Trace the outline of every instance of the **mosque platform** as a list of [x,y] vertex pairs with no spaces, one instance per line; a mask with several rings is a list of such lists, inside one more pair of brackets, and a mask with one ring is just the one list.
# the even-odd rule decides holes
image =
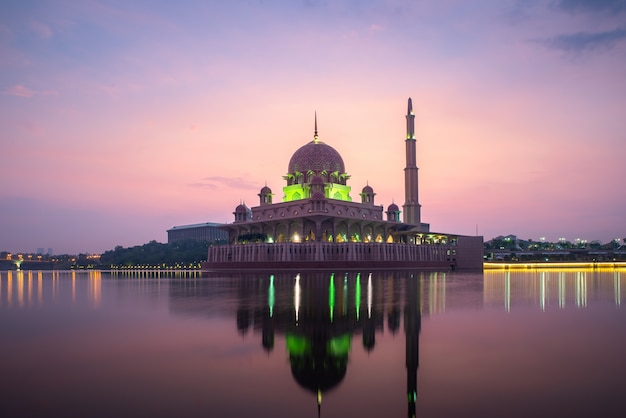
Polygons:
[[[204,271],[244,270],[291,270],[296,269],[319,270],[352,269],[385,270],[402,269],[435,270],[439,271],[461,269],[482,269],[482,237],[467,237],[459,236],[454,245],[419,245],[407,243],[327,243],[321,242],[291,243],[255,243],[217,246],[209,248],[207,261],[201,264]],[[475,254],[481,254],[478,258]]]

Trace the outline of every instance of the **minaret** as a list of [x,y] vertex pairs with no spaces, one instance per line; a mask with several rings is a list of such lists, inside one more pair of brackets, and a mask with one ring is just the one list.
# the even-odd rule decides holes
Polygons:
[[405,202],[403,206],[403,223],[420,226],[421,222],[421,206],[418,200],[418,168],[416,164],[416,142],[414,124],[415,115],[413,113],[411,97],[408,100],[408,108],[406,118],[407,123],[406,144],[406,155],[405,180]]

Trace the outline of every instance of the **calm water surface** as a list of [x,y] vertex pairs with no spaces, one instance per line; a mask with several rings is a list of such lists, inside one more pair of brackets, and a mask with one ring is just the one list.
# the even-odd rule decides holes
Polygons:
[[0,417],[25,416],[336,417],[461,417],[626,416],[626,306],[626,271],[615,270],[547,271],[464,273],[378,272],[219,275],[208,277],[192,272],[169,275],[163,273],[55,272],[0,272]]

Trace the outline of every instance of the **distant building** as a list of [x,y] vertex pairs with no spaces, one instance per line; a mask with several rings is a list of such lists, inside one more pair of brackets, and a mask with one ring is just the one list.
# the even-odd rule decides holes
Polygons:
[[218,228],[222,224],[206,222],[208,223],[193,224],[187,225],[175,226],[168,230],[167,229],[168,237],[168,243],[184,240],[190,240],[214,242],[221,240],[225,241],[228,237],[228,233]]

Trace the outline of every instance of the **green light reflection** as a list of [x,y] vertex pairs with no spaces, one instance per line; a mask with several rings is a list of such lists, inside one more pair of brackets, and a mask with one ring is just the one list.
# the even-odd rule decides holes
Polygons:
[[333,272],[330,277],[329,290],[329,302],[328,300],[330,319],[332,323],[334,318],[335,296],[334,274]]
[[357,273],[355,288],[355,309],[357,322],[359,320],[360,316],[361,294],[361,290],[360,273]]
[[270,275],[270,282],[268,292],[268,301],[269,311],[270,317],[273,317],[273,313],[275,302],[275,296],[274,279],[274,275]]

